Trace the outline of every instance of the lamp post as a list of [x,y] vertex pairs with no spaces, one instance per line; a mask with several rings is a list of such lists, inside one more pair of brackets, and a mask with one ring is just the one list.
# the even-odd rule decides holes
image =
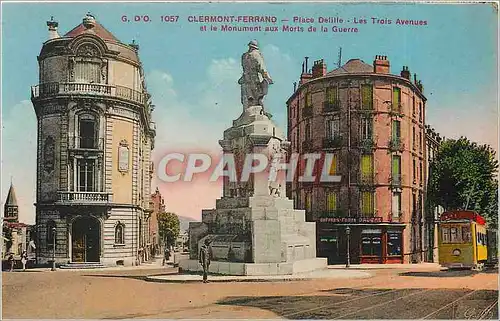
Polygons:
[[347,259],[346,268],[349,268],[350,266],[350,228],[351,227],[347,226],[345,232],[346,230],[347,242]]
[[54,226],[52,229],[53,248],[53,255],[52,266],[51,271],[56,271],[55,256],[55,247],[56,241],[55,243],[56,237],[56,229]]

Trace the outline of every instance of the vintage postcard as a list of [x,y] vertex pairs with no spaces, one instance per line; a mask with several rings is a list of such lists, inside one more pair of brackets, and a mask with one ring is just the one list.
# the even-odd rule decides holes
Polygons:
[[498,158],[499,144],[498,1],[441,2],[253,1],[190,2],[102,1],[63,2],[1,1],[1,79],[2,317],[15,319],[498,319]]

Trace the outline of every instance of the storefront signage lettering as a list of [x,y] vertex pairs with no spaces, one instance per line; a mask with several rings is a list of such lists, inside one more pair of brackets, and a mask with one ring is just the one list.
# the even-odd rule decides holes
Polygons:
[[319,222],[326,223],[382,223],[383,221],[382,217],[336,217],[330,218],[332,217],[328,218],[321,218],[320,217]]

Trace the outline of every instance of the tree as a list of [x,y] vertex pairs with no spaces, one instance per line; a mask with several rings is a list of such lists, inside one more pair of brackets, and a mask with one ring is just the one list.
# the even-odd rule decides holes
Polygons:
[[180,231],[180,224],[178,216],[176,214],[168,212],[161,212],[158,214],[158,218],[159,234],[161,239],[165,242],[168,247],[174,245]]
[[473,210],[485,216],[490,227],[497,227],[498,205],[498,164],[495,151],[488,145],[479,145],[463,137],[457,140],[447,140],[443,142],[434,160],[430,165],[430,174],[427,195],[429,204],[433,206],[441,205],[445,210]]
[[3,236],[5,239],[6,253],[9,253],[13,243],[12,238],[12,229],[9,227],[5,225],[3,227]]

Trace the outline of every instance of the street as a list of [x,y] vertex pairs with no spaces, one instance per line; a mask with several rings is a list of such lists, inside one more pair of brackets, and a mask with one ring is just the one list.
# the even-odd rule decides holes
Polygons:
[[86,271],[47,271],[3,272],[3,318],[39,319],[66,318],[166,318],[173,319],[182,318],[201,319],[238,318],[333,319],[498,319],[498,274],[496,270],[487,270],[483,272],[462,271],[440,271],[436,264],[424,268],[410,265],[409,268],[377,269],[365,269],[374,276],[369,278],[353,279],[321,279],[305,281],[257,282],[165,283],[147,282],[146,276],[175,273],[176,269],[170,268]]

